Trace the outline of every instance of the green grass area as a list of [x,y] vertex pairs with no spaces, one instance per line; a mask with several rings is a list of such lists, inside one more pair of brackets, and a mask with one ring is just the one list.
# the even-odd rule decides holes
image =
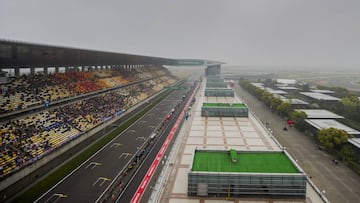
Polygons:
[[235,103],[231,104],[227,103],[203,103],[203,106],[201,107],[210,108],[247,108],[247,106],[245,104],[241,103]]
[[36,200],[39,196],[45,192],[72,171],[96,152],[122,132],[132,124],[140,118],[155,106],[159,103],[174,90],[170,90],[158,98],[152,103],[142,110],[123,123],[123,124],[113,131],[100,139],[98,141],[70,160],[55,171],[37,183],[14,200],[13,202],[32,202]]
[[193,163],[192,171],[222,172],[241,172],[264,173],[299,173],[299,172],[294,165],[283,152],[266,152],[262,153],[258,152],[237,152],[237,162],[232,162],[231,159],[230,152],[227,151],[223,152],[196,151]]

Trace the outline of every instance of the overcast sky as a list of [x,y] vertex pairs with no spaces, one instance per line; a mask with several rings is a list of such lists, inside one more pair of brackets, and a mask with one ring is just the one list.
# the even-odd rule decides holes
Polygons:
[[118,0],[0,0],[0,38],[39,43],[136,54],[176,58],[193,58],[223,61],[229,64],[236,65],[287,66],[315,66],[360,67],[360,0],[250,0],[246,1],[238,0],[231,1],[221,0],[132,0],[126,1]]

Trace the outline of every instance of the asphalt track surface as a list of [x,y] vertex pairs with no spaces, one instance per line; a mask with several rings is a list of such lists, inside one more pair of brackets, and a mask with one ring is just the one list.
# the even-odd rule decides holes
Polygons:
[[[186,90],[175,90],[167,97],[140,119],[133,124],[85,162],[52,188],[40,197],[36,202],[95,202],[118,174],[118,173],[124,169],[129,161],[136,153],[138,149],[152,133],[156,128],[179,102],[183,94],[186,93]],[[127,188],[135,191],[138,186],[132,184]],[[132,197],[130,193],[124,196],[127,197],[131,196]]]
[[[153,162],[156,158],[158,153],[162,147],[165,141],[168,137],[170,132],[175,124],[179,116],[191,94],[190,92],[185,101],[181,103],[178,110],[169,122],[168,127],[164,131],[161,136],[152,148],[152,150],[147,158],[143,161],[142,165],[140,165],[139,169],[132,177],[129,184],[129,187],[126,187],[120,197],[115,201],[120,203],[125,202],[133,202],[133,198],[144,178],[147,174],[149,169],[152,165]],[[150,196],[150,192],[146,192],[146,189],[141,198],[141,202],[146,202]],[[162,169],[163,165],[159,164],[155,170],[159,172]],[[173,142],[170,142],[168,149],[171,148]],[[166,150],[164,154],[167,155],[170,150]],[[153,177],[154,179],[156,176],[156,171]],[[176,135],[172,138],[174,139]]]

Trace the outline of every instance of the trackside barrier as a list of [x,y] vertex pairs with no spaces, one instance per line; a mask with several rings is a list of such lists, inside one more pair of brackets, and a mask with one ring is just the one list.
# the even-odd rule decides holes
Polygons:
[[310,185],[316,192],[325,203],[330,203],[330,202],[326,197],[315,185],[310,179],[311,178],[307,178],[307,181]]
[[182,110],[178,118],[159,151],[151,166],[147,172],[144,178],[137,189],[131,201],[131,203],[138,203],[141,199],[148,185],[164,155],[166,150],[168,147],[174,135],[181,123],[181,122],[185,115],[185,112],[188,108],[193,99],[196,92],[199,87],[198,83],[191,96]]

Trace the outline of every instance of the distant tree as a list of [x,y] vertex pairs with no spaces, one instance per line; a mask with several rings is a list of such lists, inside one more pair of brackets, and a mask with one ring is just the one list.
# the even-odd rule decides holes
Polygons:
[[282,100],[272,95],[271,94],[271,98],[270,105],[271,109],[277,110],[277,109],[283,102]]
[[255,95],[258,99],[261,99],[261,97],[263,94],[264,90],[261,90],[260,88],[253,86]]
[[347,142],[349,135],[343,130],[338,129],[334,128],[329,128],[321,130],[318,133],[318,137],[320,144],[324,146],[329,149],[334,149],[339,150],[341,149],[341,145]]
[[289,116],[289,115],[291,111],[291,104],[288,102],[283,102],[277,107],[277,111],[278,111],[280,115],[285,116]]
[[305,121],[305,120],[307,117],[306,113],[302,111],[294,111],[292,112],[290,117],[293,122],[294,120],[294,123],[295,127],[301,131],[305,131],[307,128]]
[[342,98],[343,97],[349,96],[351,95],[350,91],[345,88],[341,87],[331,87],[320,85],[318,85],[317,88],[320,89],[330,90],[335,92],[335,95],[334,96]]
[[349,96],[342,98],[336,110],[337,112],[341,112],[342,115],[350,119],[360,121],[360,100],[355,96]]
[[262,94],[261,99],[266,105],[270,106],[272,97],[272,94],[266,91],[263,91]]
[[343,157],[343,159],[345,159],[347,161],[354,161],[355,157],[355,154],[352,146],[349,145],[351,144],[348,144],[344,145],[341,149],[341,153]]

